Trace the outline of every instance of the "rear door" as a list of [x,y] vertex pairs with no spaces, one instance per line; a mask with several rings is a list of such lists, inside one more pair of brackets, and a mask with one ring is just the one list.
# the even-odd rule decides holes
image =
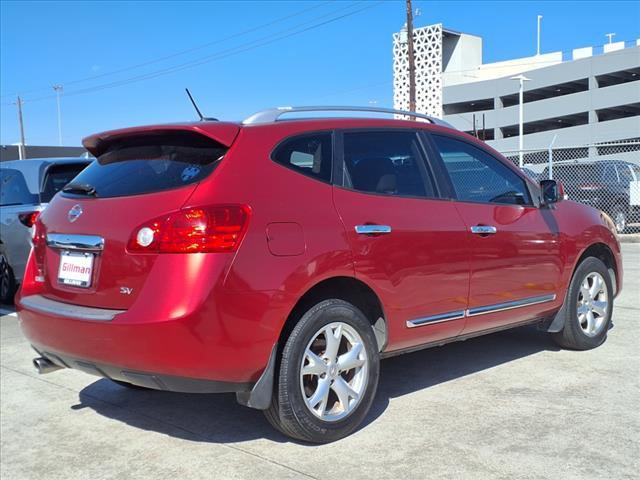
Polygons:
[[389,337],[395,350],[454,336],[462,331],[467,303],[469,268],[468,240],[464,225],[452,202],[440,199],[433,172],[425,160],[425,150],[415,130],[360,130],[339,132],[337,139],[334,197],[335,206],[344,224],[346,236],[353,251],[356,276],[372,287],[382,299],[388,321]]
[[529,319],[554,307],[562,301],[558,298],[562,269],[560,246],[560,234],[551,209],[539,209],[534,205],[528,188],[522,176],[486,150],[461,138],[442,134],[431,134],[431,139],[449,176],[456,198],[455,205],[466,225],[471,255],[471,272],[467,323],[463,333],[470,333],[495,328]]
[[65,302],[104,308],[126,309],[133,303],[155,262],[157,254],[128,254],[126,244],[140,225],[180,209],[189,198],[199,182],[211,174],[222,159],[228,148],[211,139],[192,132],[172,132],[174,133],[139,135],[122,138],[115,142],[58,194],[40,216],[38,227],[44,229],[49,245],[38,243],[35,256],[42,263],[39,267],[44,278],[44,296]]

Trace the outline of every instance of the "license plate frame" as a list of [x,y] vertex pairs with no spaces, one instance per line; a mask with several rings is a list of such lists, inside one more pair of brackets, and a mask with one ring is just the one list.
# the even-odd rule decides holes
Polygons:
[[83,288],[91,288],[95,262],[95,254],[87,252],[62,251],[60,254],[60,259],[57,278],[58,283],[67,286]]

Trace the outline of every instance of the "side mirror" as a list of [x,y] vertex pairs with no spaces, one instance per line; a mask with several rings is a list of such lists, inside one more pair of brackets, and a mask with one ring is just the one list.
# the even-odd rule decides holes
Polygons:
[[564,189],[561,183],[554,180],[542,180],[540,183],[542,194],[543,203],[546,205],[551,205],[559,202],[563,200],[565,196],[564,193]]

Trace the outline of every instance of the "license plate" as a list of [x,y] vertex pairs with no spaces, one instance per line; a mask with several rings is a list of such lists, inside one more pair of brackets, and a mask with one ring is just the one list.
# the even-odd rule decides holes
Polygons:
[[58,282],[62,284],[86,288],[91,285],[93,271],[94,255],[89,253],[61,252],[60,263],[58,275]]

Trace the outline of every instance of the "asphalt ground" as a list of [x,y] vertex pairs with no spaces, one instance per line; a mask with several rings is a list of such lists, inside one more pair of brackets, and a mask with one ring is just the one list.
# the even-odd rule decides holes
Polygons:
[[378,394],[365,424],[350,437],[328,445],[312,446],[294,442],[274,431],[258,411],[238,406],[233,395],[196,395],[130,390],[78,371],[64,370],[39,376],[30,365],[34,354],[20,332],[16,315],[3,309],[0,324],[0,475],[1,479],[172,479],[225,478],[269,479],[292,478],[406,478],[498,478],[609,479],[640,478],[640,346],[637,329],[640,319],[640,244],[624,244],[625,286],[616,303],[609,338],[600,348],[586,352],[560,351],[545,333],[526,327],[384,360]]

